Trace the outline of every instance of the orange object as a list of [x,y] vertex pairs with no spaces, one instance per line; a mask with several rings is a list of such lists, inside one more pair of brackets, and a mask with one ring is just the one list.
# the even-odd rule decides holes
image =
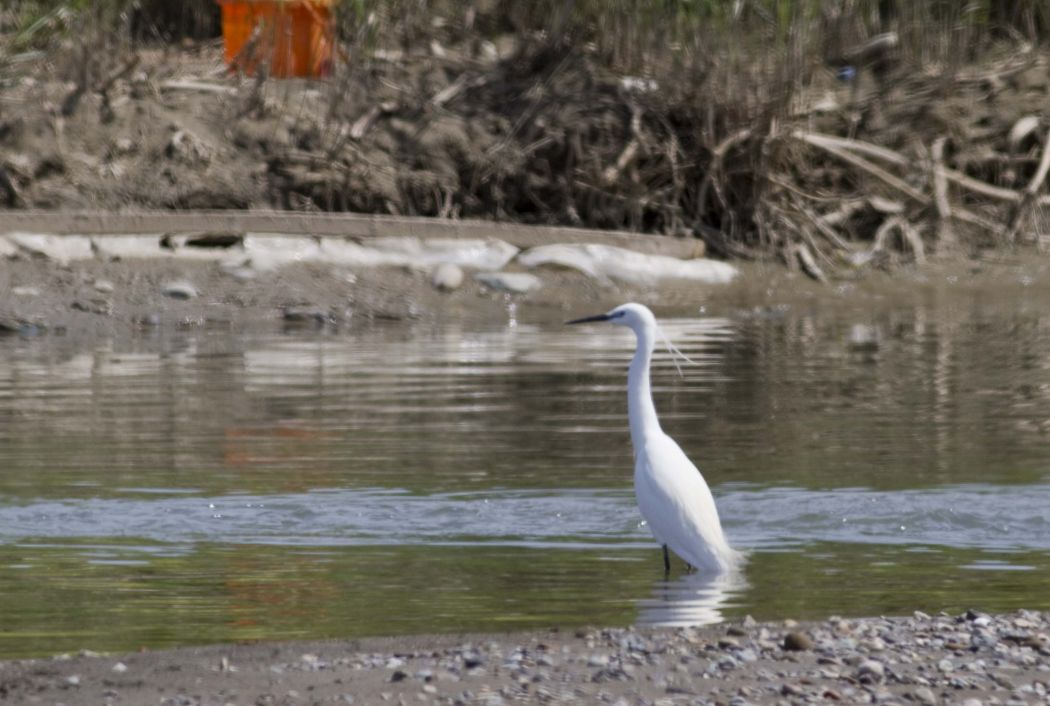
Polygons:
[[232,69],[241,69],[253,75],[261,63],[268,62],[270,75],[277,77],[301,76],[316,77],[328,74],[331,68],[334,27],[331,12],[332,0],[217,0],[222,10],[222,24],[226,61]]

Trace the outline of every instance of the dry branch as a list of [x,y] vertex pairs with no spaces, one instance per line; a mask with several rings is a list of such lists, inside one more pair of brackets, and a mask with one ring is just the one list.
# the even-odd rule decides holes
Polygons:
[[632,106],[632,114],[630,123],[631,139],[620,154],[615,164],[609,167],[603,172],[602,181],[607,185],[611,185],[618,181],[623,172],[635,158],[641,146],[640,140],[641,136],[641,110],[636,106]]
[[[893,150],[859,140],[797,130],[791,136],[810,145],[822,148],[833,154],[835,149],[860,153],[906,169],[914,169],[913,163],[903,155]],[[946,179],[968,190],[987,197],[1003,201],[1020,202],[1023,196],[1016,191],[988,184],[946,167],[943,172]],[[1037,200],[1038,205],[1050,205],[1050,195],[1044,195]]]
[[745,128],[732,133],[715,146],[711,154],[711,158],[698,191],[696,202],[697,211],[702,213],[706,208],[707,194],[712,185],[715,184],[716,194],[722,202],[723,209],[725,204],[717,185],[717,180],[721,178],[722,167],[725,155],[735,146],[751,138],[752,130]]
[[794,255],[803,272],[808,276],[817,281],[823,283],[827,282],[828,278],[816,261],[812,253],[806,244],[797,244],[794,248]]
[[876,178],[920,204],[928,204],[928,199],[922,192],[875,164],[855,154],[836,143],[846,141],[839,139],[831,141],[803,132],[796,132],[795,136],[802,141],[819,148]]
[[1037,198],[1037,193],[1041,189],[1050,168],[1050,132],[1048,132],[1045,139],[1041,158],[1036,172],[1022,194],[1021,200],[1013,217],[1007,236],[1008,242],[1015,242],[1020,231],[1028,221],[1033,209],[1041,200]]
[[937,212],[937,246],[939,250],[944,250],[955,245],[957,240],[951,226],[952,211],[949,200],[947,179],[945,174],[944,153],[947,138],[943,136],[935,140],[931,150],[932,166],[932,180],[934,187],[934,201]]
[[818,133],[796,130],[791,136],[816,147],[841,149],[856,152],[904,167],[910,166],[910,162],[907,158],[893,150],[852,138],[842,138]]
[[837,226],[849,220],[852,216],[866,208],[868,204],[864,199],[854,199],[845,202],[836,210],[820,216],[817,220],[821,225],[831,227]]

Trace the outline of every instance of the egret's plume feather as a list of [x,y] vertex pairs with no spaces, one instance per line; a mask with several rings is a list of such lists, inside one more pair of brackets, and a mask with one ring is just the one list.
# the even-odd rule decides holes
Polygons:
[[696,365],[697,363],[686,355],[672,343],[662,328],[657,324],[657,330],[667,349],[672,355],[672,360],[680,377],[685,377],[678,362],[678,357],[691,364]]

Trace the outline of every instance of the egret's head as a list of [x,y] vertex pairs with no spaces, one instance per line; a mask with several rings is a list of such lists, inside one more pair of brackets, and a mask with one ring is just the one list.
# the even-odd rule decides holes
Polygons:
[[641,331],[647,328],[656,328],[656,319],[652,312],[643,305],[635,303],[628,303],[619,306],[604,314],[569,321],[568,324],[605,321],[618,325],[626,326],[637,332]]

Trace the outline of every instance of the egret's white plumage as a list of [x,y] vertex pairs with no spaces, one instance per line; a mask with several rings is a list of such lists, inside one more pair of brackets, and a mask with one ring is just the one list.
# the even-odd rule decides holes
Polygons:
[[628,412],[631,437],[635,455],[634,485],[638,506],[656,540],[699,570],[705,572],[725,572],[734,567],[739,555],[726,542],[712,494],[701,474],[675,441],[661,429],[651,394],[650,367],[658,331],[656,319],[648,307],[629,302],[603,314],[569,322],[605,321],[630,328],[635,334],[638,343],[628,371]]

